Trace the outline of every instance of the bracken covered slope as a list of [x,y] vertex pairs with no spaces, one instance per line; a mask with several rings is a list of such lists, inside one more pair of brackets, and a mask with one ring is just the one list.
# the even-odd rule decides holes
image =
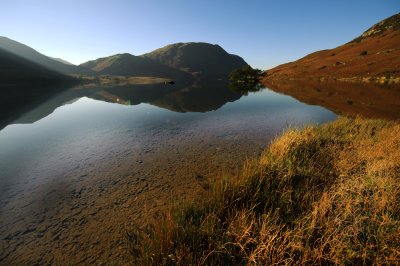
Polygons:
[[392,80],[399,81],[400,71],[400,13],[378,23],[350,42],[333,49],[318,51],[308,55],[296,61],[284,64],[267,71],[265,79],[297,79],[302,78],[325,79],[352,79],[364,81],[372,80],[383,81]]

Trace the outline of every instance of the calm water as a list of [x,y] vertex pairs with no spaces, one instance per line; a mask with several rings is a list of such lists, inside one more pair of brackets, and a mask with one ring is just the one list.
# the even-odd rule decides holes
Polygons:
[[[44,202],[43,196],[60,187],[68,187],[70,183],[75,182],[75,188],[81,186],[80,181],[93,172],[101,173],[101,168],[119,167],[124,161],[138,154],[153,154],[157,156],[161,151],[178,149],[182,143],[192,143],[206,147],[224,142],[239,147],[241,143],[250,143],[256,147],[265,147],[270,139],[289,126],[299,126],[311,123],[320,123],[335,119],[336,115],[321,107],[304,104],[291,97],[276,93],[266,88],[246,95],[234,92],[225,87],[213,84],[208,87],[181,88],[172,86],[126,86],[103,88],[75,88],[60,94],[40,105],[0,131],[0,261],[9,261],[16,252],[29,241],[39,246],[41,241],[55,241],[50,238],[37,238],[37,228],[42,223],[48,222],[44,235],[52,226],[46,214],[60,208],[66,201],[56,200],[42,208],[37,206],[52,199],[49,195]],[[153,167],[141,161],[134,166],[139,173],[141,167]],[[252,156],[251,149],[245,149],[244,155]],[[189,152],[195,157],[200,148]],[[185,165],[173,165],[177,168],[185,168]],[[219,155],[224,154],[225,150],[221,148]]]
[[[170,135],[186,137],[189,131],[191,137],[215,137],[228,138],[233,140],[252,139],[266,143],[271,136],[275,136],[288,126],[299,126],[311,123],[320,123],[335,119],[335,114],[321,107],[308,105],[291,98],[266,89],[243,96],[232,92],[224,87],[217,93],[209,90],[203,95],[186,91],[170,92],[150,104],[142,103],[135,105],[129,105],[130,101],[108,92],[114,90],[130,93],[130,87],[118,87],[105,89],[75,89],[61,94],[34,109],[0,131],[0,181],[2,185],[0,189],[12,184],[18,184],[20,179],[39,174],[38,183],[45,182],[50,178],[63,178],[65,173],[77,167],[84,167],[101,159],[106,159],[114,154],[127,150],[132,146],[145,145],[147,141],[156,142],[162,141]],[[111,103],[106,101],[113,100],[120,103]],[[195,112],[190,112],[191,105]],[[198,91],[204,88],[194,88]],[[213,98],[215,93],[217,99]],[[1,193],[3,199],[5,194]]]

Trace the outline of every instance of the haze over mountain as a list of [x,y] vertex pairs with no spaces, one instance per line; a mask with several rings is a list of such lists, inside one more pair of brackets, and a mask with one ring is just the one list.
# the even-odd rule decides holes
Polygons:
[[16,116],[18,112],[25,109],[33,102],[48,94],[52,94],[59,91],[67,86],[75,84],[77,82],[73,78],[48,69],[0,48],[0,122],[4,122],[6,120]]
[[86,68],[91,70],[99,75],[133,76],[161,77],[165,78],[176,79],[186,79],[191,78],[189,74],[174,68],[164,65],[160,63],[147,58],[136,56],[126,53],[124,53],[89,61],[80,65],[82,68]]
[[171,67],[194,74],[203,78],[213,78],[211,79],[219,78],[226,79],[231,71],[234,69],[241,68],[248,65],[241,57],[228,53],[218,45],[213,45],[208,43],[194,42],[190,42],[186,43],[175,43],[142,55],[142,57],[151,59]]
[[48,83],[54,81],[70,80],[71,78],[64,75],[55,71],[51,70],[24,58],[9,52],[0,48],[0,75],[1,85],[10,84],[37,83]]
[[400,14],[396,14],[376,24],[370,28],[361,35],[348,43],[333,49],[319,51],[308,55],[296,61],[280,65],[267,71],[266,79],[299,78],[312,78],[359,79],[357,80],[386,77],[400,77]]
[[54,60],[62,63],[68,65],[75,65],[61,58],[49,57]]
[[42,54],[38,52],[32,48],[28,46],[18,42],[10,39],[6,37],[0,37],[0,48],[8,52],[23,58],[37,64],[41,66],[60,73],[67,74],[79,74],[83,73],[90,74],[89,70],[74,65],[68,64],[64,62],[59,62],[62,60],[52,58]]

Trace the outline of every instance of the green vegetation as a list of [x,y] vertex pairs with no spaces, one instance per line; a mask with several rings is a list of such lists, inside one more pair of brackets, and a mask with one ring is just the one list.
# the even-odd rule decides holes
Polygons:
[[312,126],[301,129],[290,129],[272,142],[259,159],[246,162],[241,174],[234,178],[220,180],[213,188],[209,198],[177,208],[167,214],[163,220],[144,230],[128,233],[132,246],[132,253],[138,258],[140,265],[235,265],[250,264],[261,265],[282,264],[396,264],[400,259],[400,123],[377,120],[340,118],[334,122],[320,126]]
[[242,94],[246,94],[249,92],[253,92],[258,91],[263,87],[260,83],[260,82],[262,75],[262,71],[258,69],[254,69],[247,65],[248,66],[246,66],[242,68],[233,70],[230,74],[229,77],[230,82],[229,86],[232,91],[238,92]]
[[229,80],[234,83],[258,83],[260,80],[262,75],[262,71],[258,69],[254,69],[247,65],[247,66],[244,67],[240,69],[236,69],[231,72],[229,76]]

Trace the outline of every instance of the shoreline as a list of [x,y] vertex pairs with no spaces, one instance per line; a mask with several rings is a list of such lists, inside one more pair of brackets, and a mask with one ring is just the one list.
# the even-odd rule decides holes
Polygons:
[[246,164],[240,174],[231,179],[218,182],[207,198],[201,201],[178,206],[145,232],[138,230],[131,232],[132,252],[138,255],[136,262],[143,264],[171,263],[180,265],[195,262],[205,264],[225,265],[254,263],[262,265],[291,263],[334,264],[348,263],[385,264],[400,260],[399,234],[400,230],[399,206],[395,203],[400,199],[399,167],[400,151],[398,142],[400,134],[400,122],[356,118],[356,119],[343,118],[318,126],[311,126],[300,129],[290,129],[275,139],[259,158]]
[[269,82],[295,81],[307,81],[330,82],[340,82],[359,83],[363,84],[364,83],[369,83],[385,85],[396,85],[400,83],[400,77],[389,76],[381,76],[371,77],[365,76],[343,77],[333,77],[329,76],[313,77],[302,77],[272,76],[268,76],[268,75],[263,78],[262,83],[265,84]]

